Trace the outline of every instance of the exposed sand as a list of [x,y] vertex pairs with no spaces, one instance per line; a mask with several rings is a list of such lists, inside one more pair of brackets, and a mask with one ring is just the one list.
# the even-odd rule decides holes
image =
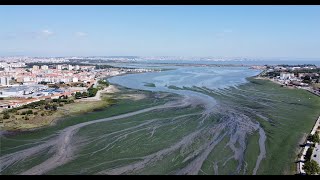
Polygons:
[[127,94],[125,95],[120,98],[127,99],[132,99],[136,101],[139,100],[146,98],[147,97],[143,94]]
[[116,92],[120,92],[119,91],[114,85],[109,85],[109,86],[103,89],[104,90],[99,90],[95,96],[94,97],[90,97],[77,100],[76,101],[76,102],[80,102],[95,101],[99,101],[103,100],[101,98],[101,93],[108,93],[112,94]]

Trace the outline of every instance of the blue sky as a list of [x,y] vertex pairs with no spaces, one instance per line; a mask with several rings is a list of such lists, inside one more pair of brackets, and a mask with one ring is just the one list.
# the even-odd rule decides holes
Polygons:
[[76,56],[107,55],[170,56],[206,56],[229,57],[259,57],[320,58],[320,6],[0,6],[0,56],[20,55],[37,56]]

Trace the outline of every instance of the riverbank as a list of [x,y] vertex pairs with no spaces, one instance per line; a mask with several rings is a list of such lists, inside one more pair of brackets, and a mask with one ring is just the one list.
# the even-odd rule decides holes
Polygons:
[[[308,136],[308,134],[305,134],[303,138],[304,138],[303,143],[300,142],[299,145],[301,148],[295,152],[298,152],[298,158],[294,159],[296,160],[296,173],[301,175],[305,175],[305,171],[303,169],[305,158],[304,158],[308,149],[313,144],[307,140]],[[258,75],[259,76],[255,76],[254,79],[266,80],[279,85],[286,88],[291,89],[301,89],[306,91],[318,97],[320,96],[308,89],[292,87],[293,86],[286,86],[279,82],[273,79],[262,77]],[[320,126],[320,115],[316,120],[311,130],[310,134],[314,134],[319,126]]]
[[259,76],[264,73],[264,71],[262,72],[258,75],[253,77],[256,79],[258,79],[267,80],[280,85],[287,88],[292,89],[302,89],[310,93],[319,97],[320,97],[320,94],[316,92],[316,91],[311,88],[311,86],[307,87],[294,86],[296,85],[289,86],[278,81],[274,79],[272,79],[265,77]]
[[[306,138],[304,142],[304,146],[301,149],[300,154],[299,152],[300,157],[298,157],[297,164],[297,174],[301,174],[303,175],[305,174],[305,170],[304,172],[303,168],[305,160],[305,156],[307,151],[312,145],[312,143],[306,139],[309,137],[307,135]],[[316,133],[318,127],[320,127],[320,116],[319,116],[314,125],[310,133],[312,135]]]
[[[34,109],[29,109],[35,111],[35,113],[28,115],[28,119],[21,118],[20,116],[15,114],[7,120],[3,119],[0,125],[1,130],[10,131],[19,131],[30,130],[40,128],[46,126],[54,125],[59,119],[64,118],[69,116],[73,116],[94,111],[95,110],[107,107],[113,103],[105,95],[106,93],[111,94],[119,91],[115,86],[111,85],[103,89],[98,91],[95,97],[79,99],[74,100],[74,103],[69,104],[65,104],[62,106],[58,106],[56,111],[49,112],[41,111]],[[27,111],[25,110],[19,110],[22,111]]]

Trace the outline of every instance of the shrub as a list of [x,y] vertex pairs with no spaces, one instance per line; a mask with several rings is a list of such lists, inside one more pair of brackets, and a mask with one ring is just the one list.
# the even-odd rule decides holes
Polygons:
[[306,162],[303,167],[303,168],[308,175],[320,174],[318,173],[320,173],[320,169],[319,165],[316,161],[312,160],[307,162]]
[[317,131],[316,133],[310,136],[310,140],[314,143],[319,143],[320,141],[319,135]]
[[76,99],[80,99],[82,96],[83,95],[79,92],[77,92],[76,91],[75,96]]
[[32,110],[28,110],[27,112],[26,110],[26,114],[33,114],[33,111]]
[[3,118],[4,119],[9,119],[10,117],[11,116],[7,113],[4,113]]
[[[82,97],[86,98],[87,96],[88,98],[88,93],[87,92],[83,92],[82,95]],[[90,95],[90,97],[91,97],[91,96]]]
[[306,161],[310,161],[313,151],[313,149],[315,148],[312,147],[308,148],[308,149],[305,156]]
[[46,114],[42,113],[41,112],[41,116],[44,116]]

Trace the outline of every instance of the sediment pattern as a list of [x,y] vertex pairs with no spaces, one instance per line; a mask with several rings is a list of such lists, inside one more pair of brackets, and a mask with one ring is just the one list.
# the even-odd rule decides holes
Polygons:
[[[290,158],[294,151],[290,151],[301,134],[289,132],[293,127],[300,132],[308,128],[308,122],[298,121],[302,116],[297,115],[298,110],[307,111],[315,115],[315,109],[319,108],[319,99],[311,99],[309,94],[305,94],[300,91],[289,91],[263,81],[253,80],[246,84],[220,89],[211,89],[207,87],[190,86],[173,89],[167,88],[167,93],[179,95],[173,97],[162,97],[168,99],[165,104],[153,106],[151,102],[157,100],[150,97],[148,103],[139,99],[135,105],[149,104],[153,107],[142,108],[129,112],[122,112],[107,118],[99,118],[90,120],[90,114],[83,117],[87,121],[62,127],[52,135],[40,134],[25,136],[2,138],[2,146],[8,146],[1,154],[0,160],[1,174],[177,174],[281,174],[289,164]],[[110,113],[106,109],[98,113]],[[8,147],[12,144],[16,144],[13,149]],[[133,105],[131,101],[127,101],[128,105]],[[291,118],[286,116],[292,112]],[[114,107],[114,111],[120,107]],[[299,93],[299,97],[294,95]],[[312,120],[312,116],[307,118]]]

